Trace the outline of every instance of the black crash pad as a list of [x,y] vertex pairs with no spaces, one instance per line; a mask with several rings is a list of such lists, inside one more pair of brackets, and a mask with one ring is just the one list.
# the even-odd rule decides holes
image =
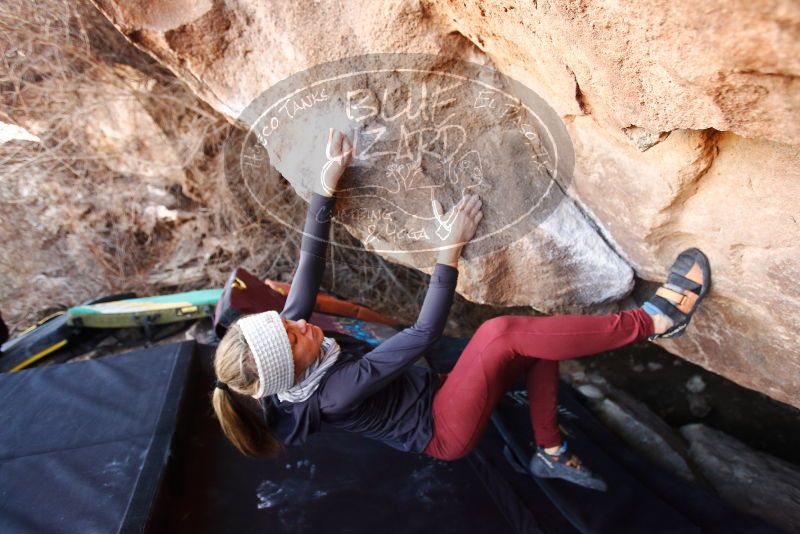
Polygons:
[[[502,452],[509,438],[522,448],[531,446],[527,407],[506,399],[496,412],[510,433],[503,437],[491,425],[475,451],[463,460],[445,463],[420,455],[402,453],[372,440],[344,433],[314,434],[305,446],[288,448],[278,460],[245,458],[223,437],[210,405],[213,347],[188,342],[140,350],[127,354],[0,375],[0,402],[4,403],[0,441],[0,532],[150,532],[156,533],[276,532],[518,532],[541,534],[656,532],[777,532],[759,520],[734,511],[705,490],[675,478],[635,454],[595,418],[564,386],[561,393],[562,423],[570,434],[571,446],[611,484],[606,495],[558,481],[537,480],[515,471]],[[449,339],[438,342],[431,366],[444,370],[451,365],[467,341]]]
[[0,438],[0,532],[77,533],[141,532],[150,515],[169,452],[194,347],[193,341],[136,351],[129,354],[76,363],[64,364],[0,375],[0,402],[3,414]]
[[[151,532],[234,532],[238,533],[369,532],[394,533],[423,532],[514,532],[510,519],[497,505],[495,498],[467,460],[443,462],[425,456],[399,452],[375,441],[344,433],[323,433],[312,435],[305,446],[288,447],[277,460],[248,458],[241,455],[223,436],[211,410],[208,398],[213,386],[211,369],[212,347],[198,346],[199,373],[195,374],[186,411],[170,471],[151,524]],[[523,532],[541,532],[532,528]]]

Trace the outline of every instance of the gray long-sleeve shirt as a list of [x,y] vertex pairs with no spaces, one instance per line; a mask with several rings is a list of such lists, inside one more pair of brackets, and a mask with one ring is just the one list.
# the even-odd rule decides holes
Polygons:
[[[343,350],[338,361],[323,378],[317,391],[307,400],[300,403],[278,402],[276,397],[270,398],[280,413],[274,430],[286,444],[301,444],[312,433],[328,428],[358,433],[403,451],[422,452],[432,436],[431,402],[439,381],[428,368],[412,365],[442,334],[454,294],[458,271],[451,266],[436,264],[419,316],[414,325],[399,332],[370,352]],[[292,320],[306,319],[311,315],[324,269],[331,210],[336,200],[314,193],[312,197],[304,228],[300,259],[282,316]]]

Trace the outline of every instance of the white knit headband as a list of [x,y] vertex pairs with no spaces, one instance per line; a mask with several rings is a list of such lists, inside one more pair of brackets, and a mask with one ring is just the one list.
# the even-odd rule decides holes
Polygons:
[[284,392],[291,388],[295,382],[293,357],[289,338],[279,314],[273,310],[261,313],[247,316],[238,321],[246,341],[255,359],[259,377],[259,389],[254,398],[258,398]]

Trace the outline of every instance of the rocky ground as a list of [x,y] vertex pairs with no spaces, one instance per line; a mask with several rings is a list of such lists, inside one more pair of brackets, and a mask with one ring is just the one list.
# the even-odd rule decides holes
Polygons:
[[564,363],[561,368],[562,376],[576,387],[596,414],[613,430],[642,454],[673,473],[711,488],[735,506],[761,517],[789,532],[795,532],[800,520],[800,510],[797,505],[800,494],[800,455],[797,448],[796,428],[800,428],[800,411],[753,391],[744,389],[732,382],[676,357],[658,347],[645,343],[637,343],[612,352]]

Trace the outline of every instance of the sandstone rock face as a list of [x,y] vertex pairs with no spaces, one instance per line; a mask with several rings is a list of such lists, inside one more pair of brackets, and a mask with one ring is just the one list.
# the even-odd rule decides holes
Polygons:
[[[661,281],[669,264],[683,247],[700,246],[712,261],[715,288],[685,336],[664,346],[690,360],[780,400],[800,407],[800,357],[795,330],[800,323],[800,294],[795,286],[800,272],[800,167],[797,160],[800,141],[800,6],[790,0],[714,2],[662,2],[645,6],[599,2],[531,2],[525,6],[473,1],[294,2],[290,7],[240,0],[192,3],[190,8],[162,0],[95,0],[96,4],[129,39],[174,71],[203,99],[236,122],[253,99],[282,80],[313,65],[354,55],[393,52],[440,54],[494,67],[538,93],[564,121],[574,146],[575,171],[566,191],[568,200],[505,248],[482,255],[474,254],[465,263],[458,289],[469,299],[502,305],[526,304],[543,311],[599,311],[624,298],[632,284],[632,272],[642,280]],[[277,163],[300,195],[306,195],[308,185]],[[347,227],[358,237],[367,236],[367,225],[355,221]],[[273,165],[282,154],[270,148]],[[401,257],[395,259],[424,267]]]
[[791,0],[759,2],[714,0],[703,4],[702,10],[692,1],[635,3],[585,2],[531,2],[510,7],[501,2],[457,1],[434,1],[435,10],[444,14],[458,30],[478,45],[502,70],[528,84],[551,101],[562,114],[592,114],[614,130],[635,126],[656,132],[708,128],[787,143],[800,142],[800,128],[795,119],[800,100],[800,55],[800,29],[795,25],[800,16],[800,6]]

